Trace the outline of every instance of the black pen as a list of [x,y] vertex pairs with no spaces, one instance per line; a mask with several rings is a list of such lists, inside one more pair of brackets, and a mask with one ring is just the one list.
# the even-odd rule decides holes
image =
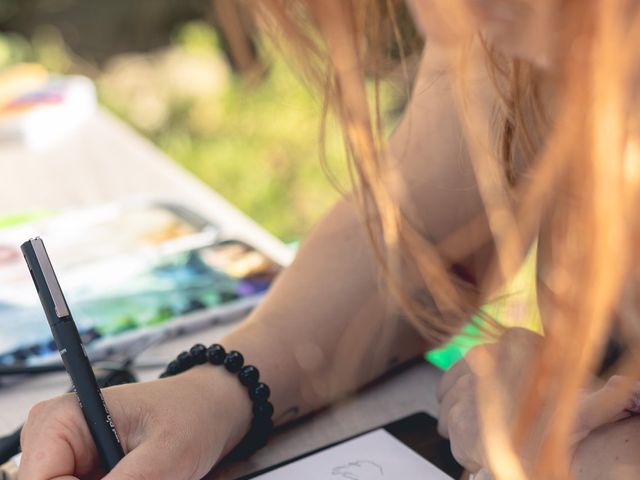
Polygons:
[[29,269],[65,368],[73,384],[73,388],[94,441],[100,458],[104,467],[109,471],[121,460],[124,454],[117,432],[108,411],[76,326],[41,238],[34,238],[22,244],[21,248]]

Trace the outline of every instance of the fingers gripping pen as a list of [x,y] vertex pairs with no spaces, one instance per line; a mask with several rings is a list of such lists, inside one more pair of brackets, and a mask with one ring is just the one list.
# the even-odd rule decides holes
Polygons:
[[24,243],[21,248],[30,271],[43,308],[66,370],[71,378],[75,393],[104,467],[110,471],[124,455],[116,429],[108,411],[74,321],[59,284],[43,242],[39,237]]

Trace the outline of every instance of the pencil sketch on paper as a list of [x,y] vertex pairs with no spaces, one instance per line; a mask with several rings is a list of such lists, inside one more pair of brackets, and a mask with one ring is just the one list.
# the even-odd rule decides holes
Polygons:
[[368,460],[358,460],[353,462],[349,462],[348,464],[336,467],[332,469],[332,475],[341,477],[348,480],[378,480],[385,476],[383,467],[375,462]]

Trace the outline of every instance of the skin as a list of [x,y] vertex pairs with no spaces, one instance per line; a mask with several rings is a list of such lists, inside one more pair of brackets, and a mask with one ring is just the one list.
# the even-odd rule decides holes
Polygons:
[[[381,287],[367,235],[353,203],[348,198],[339,202],[307,237],[294,263],[277,280],[266,299],[241,326],[220,341],[228,350],[237,349],[244,354],[246,362],[259,366],[263,380],[271,386],[276,421],[285,422],[348,394],[394,366],[422,353],[429,346],[390,304]],[[200,478],[247,430],[251,411],[242,387],[219,368],[197,367],[175,378],[105,390],[105,397],[128,456],[107,476],[107,480],[183,480]],[[390,142],[402,177],[412,179],[402,200],[411,211],[429,212],[428,205],[448,203],[457,205],[444,215],[431,209],[432,214],[419,218],[418,225],[436,239],[446,236],[475,216],[482,216],[481,202],[473,181],[469,159],[459,143],[459,130],[446,79],[432,80],[441,71],[439,55],[426,53],[421,78],[432,86],[419,83],[412,103]],[[67,396],[35,406],[23,431],[22,444],[25,453],[19,474],[31,480],[59,480],[94,474],[96,454],[91,450],[88,431],[72,398]],[[468,257],[468,269],[479,276],[488,254]],[[175,458],[180,458],[179,466],[170,466]],[[192,468],[182,469],[187,462]]]
[[[440,405],[438,430],[444,436],[451,439],[452,451],[457,460],[472,472],[478,472],[486,466],[486,459],[480,436],[477,410],[476,389],[477,378],[474,373],[481,357],[485,355],[495,358],[500,366],[499,380],[506,393],[517,391],[525,376],[522,369],[536,355],[542,339],[539,335],[525,329],[511,328],[496,343],[475,347],[464,358],[445,373],[439,385],[438,394]],[[629,409],[637,413],[637,406],[630,407],[629,397],[619,396],[619,390],[628,379],[613,375],[605,384],[595,386],[582,394],[580,402],[576,407],[576,418],[572,440],[573,464],[576,478],[580,480],[604,478],[615,478],[597,472],[605,472],[616,467],[618,460],[625,451],[625,473],[637,472],[640,466],[637,461],[633,462],[628,459],[636,458],[631,454],[633,442],[639,440],[640,434],[627,426],[637,423]],[[534,428],[522,453],[526,465],[530,449],[536,447],[542,434]],[[515,396],[512,402],[506,404],[514,407],[518,404]],[[636,384],[633,392],[640,392],[640,385]],[[508,418],[513,412],[506,412]]]
[[592,432],[580,445],[575,454],[573,463],[576,476],[581,479],[596,480],[625,480],[638,477],[638,468],[637,446],[640,439],[640,417],[633,417],[623,421],[606,425]]
[[[283,423],[348,394],[394,366],[416,356],[429,347],[390,303],[380,284],[368,237],[353,203],[348,198],[339,202],[307,237],[294,263],[278,278],[268,296],[246,321],[220,342],[229,350],[236,349],[244,354],[246,362],[259,366],[263,380],[271,386],[276,422]],[[105,397],[128,455],[106,478],[110,480],[150,479],[193,480],[201,477],[247,430],[250,416],[245,392],[235,379],[223,389],[220,383],[227,374],[219,368],[197,367],[179,376],[165,380],[105,390]],[[426,52],[416,93],[390,143],[402,178],[411,178],[401,200],[409,211],[431,213],[415,219],[418,226],[438,241],[472,219],[483,215],[467,152],[460,148],[460,130],[452,104],[449,83],[442,73],[441,55],[435,50]],[[19,474],[31,480],[59,480],[94,474],[95,458],[84,421],[69,395],[35,407],[23,431],[22,445],[25,453]],[[479,278],[492,249],[487,245],[479,255],[470,255],[464,267]],[[427,207],[442,204],[456,205],[445,214]],[[179,458],[193,468],[171,467],[171,459]],[[164,434],[175,431],[187,434]]]
[[[516,405],[518,400],[512,392],[518,391],[522,376],[521,366],[534,354],[541,338],[536,334],[518,329],[511,329],[494,344],[477,347],[443,376],[438,392],[440,404],[439,432],[450,439],[454,455],[469,471],[478,473],[476,480],[490,479],[486,466],[478,422],[476,392],[476,377],[473,366],[482,355],[501,358],[501,380],[506,394],[511,396],[507,404]],[[621,384],[630,385],[630,380],[615,376],[603,385],[596,385],[584,392],[576,409],[576,422],[574,428],[572,470],[578,480],[637,478],[640,467],[635,446],[640,439],[638,419],[629,412],[631,398],[620,395]],[[554,25],[552,2],[523,0],[515,2],[496,0],[463,0],[473,13],[475,24],[503,53],[526,60],[543,69],[551,79],[555,68],[552,55],[553,33],[540,34],[542,26]],[[414,1],[413,7],[419,17],[424,16],[423,28],[444,46],[465,32],[444,31],[429,26],[429,20],[441,2],[437,0]],[[544,222],[538,236],[538,272],[546,272],[548,265],[551,232],[544,227]],[[538,288],[538,301],[543,323],[552,304],[545,288]],[[545,85],[546,105],[551,108],[553,93],[552,82]],[[534,430],[529,437],[529,447],[534,448],[541,434]],[[640,389],[636,383],[630,396]],[[527,464],[527,450],[522,453]],[[640,86],[640,74],[636,83]],[[636,414],[635,404],[631,409]]]
[[[380,284],[370,243],[355,206],[348,197],[339,202],[313,230],[300,249],[295,262],[279,277],[265,300],[249,319],[220,341],[227,349],[241,350],[247,362],[258,366],[264,381],[271,386],[276,423],[284,423],[351,393],[395,365],[416,356],[430,347],[390,303]],[[240,384],[222,369],[202,365],[174,378],[107,389],[103,392],[128,455],[105,479],[109,480],[195,480],[201,478],[247,431],[251,416],[250,405]],[[474,218],[481,230],[489,230],[469,158],[464,145],[441,47],[446,46],[446,31],[440,42],[436,36],[425,51],[411,101],[389,144],[403,188],[396,192],[398,202],[424,234],[438,243]],[[101,478],[87,428],[74,399],[68,395],[39,404],[32,410],[23,432],[22,443],[24,454],[19,475],[28,480],[70,480],[76,478]],[[455,370],[460,376],[448,381],[438,394],[442,400],[441,431],[450,436],[456,456],[475,471],[483,465],[476,432],[457,431],[453,426],[473,425],[476,420],[473,408],[456,407],[461,401],[473,406],[473,379],[462,364]],[[493,244],[469,237],[468,255],[459,261],[482,291],[486,268],[495,255]],[[476,96],[483,99],[483,108],[490,108],[496,97],[485,71],[478,70],[470,87]],[[415,1],[413,7],[418,19],[429,10],[429,2]],[[535,344],[529,339],[511,339],[511,344]],[[495,38],[500,38],[500,25],[488,23],[486,28],[496,28]],[[591,441],[587,431],[580,431],[580,435]],[[447,204],[447,209],[433,207]],[[461,323],[464,319],[449,319]]]

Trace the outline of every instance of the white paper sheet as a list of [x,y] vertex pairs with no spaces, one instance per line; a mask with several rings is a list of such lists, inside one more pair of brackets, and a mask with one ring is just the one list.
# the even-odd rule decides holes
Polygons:
[[451,480],[451,478],[383,429],[379,429],[304,458],[298,461],[257,477],[261,480],[415,480]]

